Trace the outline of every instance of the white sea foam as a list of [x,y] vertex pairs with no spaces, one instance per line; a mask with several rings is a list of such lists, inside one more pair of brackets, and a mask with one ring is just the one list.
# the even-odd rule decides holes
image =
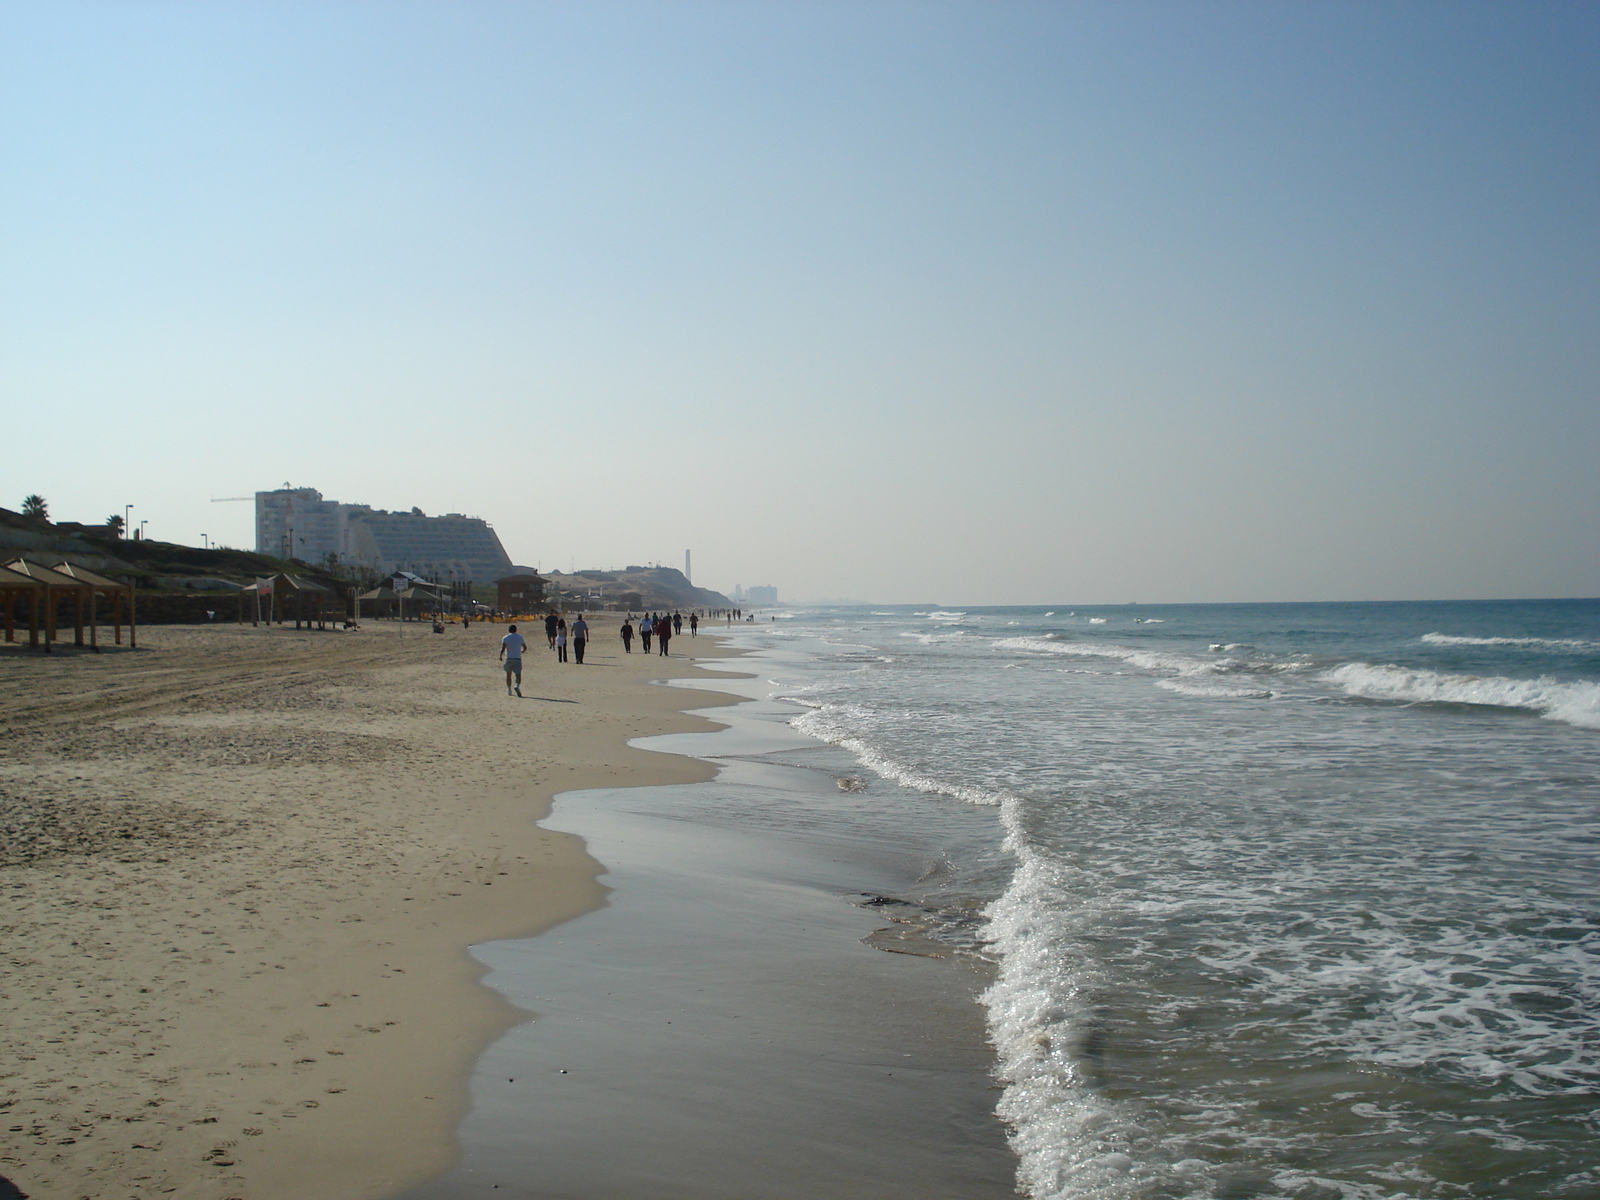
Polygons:
[[1563,682],[1546,678],[1524,679],[1448,674],[1428,670],[1355,662],[1326,671],[1320,678],[1341,687],[1348,695],[1417,703],[1453,703],[1525,709],[1551,719],[1585,728],[1600,729],[1600,684],[1585,682]]
[[1425,643],[1441,645],[1465,645],[1540,648],[1568,650],[1581,650],[1600,649],[1600,643],[1578,639],[1553,639],[1533,637],[1479,637],[1448,635],[1436,632],[1430,632],[1422,636],[1420,640]]

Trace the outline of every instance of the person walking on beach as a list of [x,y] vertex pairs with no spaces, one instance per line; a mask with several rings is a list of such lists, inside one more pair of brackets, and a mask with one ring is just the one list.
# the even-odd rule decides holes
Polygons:
[[631,618],[624,621],[620,631],[620,635],[624,645],[626,653],[631,653],[631,645],[634,632],[631,622]]
[[641,618],[639,625],[639,634],[641,639],[643,652],[648,655],[651,651],[651,641],[654,630],[654,617],[648,614]]
[[500,657],[504,663],[508,696],[514,694],[520,698],[520,686],[522,670],[522,655],[526,644],[524,638],[518,633],[516,625],[511,625],[507,634],[503,637],[500,652]]
[[674,634],[681,634],[683,619],[680,611],[675,611],[671,618]]
[[568,662],[567,652],[568,638],[568,632],[566,623],[564,619],[558,619],[555,637],[555,644],[558,658],[558,662]]
[[656,633],[659,644],[659,654],[667,657],[669,643],[672,633],[672,624],[670,618],[663,615],[657,624]]
[[580,612],[571,628],[572,644],[575,662],[580,665],[584,663],[584,656],[589,632],[589,628]]
[[550,649],[554,649],[556,644],[556,638],[558,617],[553,611],[546,615],[544,622]]
[[691,637],[697,637],[699,620],[697,613],[691,613],[690,617]]

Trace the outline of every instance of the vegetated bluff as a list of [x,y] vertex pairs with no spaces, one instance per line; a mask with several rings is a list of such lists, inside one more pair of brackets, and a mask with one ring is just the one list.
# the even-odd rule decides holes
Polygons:
[[623,570],[611,571],[587,569],[573,573],[549,572],[544,575],[552,601],[558,593],[564,604],[581,606],[585,601],[592,607],[623,611],[732,608],[732,602],[721,593],[692,585],[680,570],[674,568],[630,566]]

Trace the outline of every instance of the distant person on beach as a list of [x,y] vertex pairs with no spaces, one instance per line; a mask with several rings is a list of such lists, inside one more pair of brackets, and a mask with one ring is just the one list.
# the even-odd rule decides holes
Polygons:
[[557,615],[551,611],[545,618],[545,626],[550,649],[554,649],[556,644],[556,639],[558,619]]
[[672,624],[670,618],[663,615],[657,623],[656,634],[659,644],[659,654],[666,657],[669,652],[669,642],[672,635]]
[[690,619],[691,636],[697,636],[699,619],[697,614],[691,612]]
[[681,634],[683,618],[681,612],[675,611],[672,615],[671,620],[674,634]]
[[631,653],[631,645],[634,632],[630,619],[626,619],[621,627],[620,635],[625,647],[625,652]]
[[568,630],[567,625],[564,619],[558,619],[555,637],[555,645],[559,662],[567,662]]
[[651,641],[654,630],[654,618],[648,614],[639,621],[639,635],[641,640],[643,652],[648,655],[651,651]]
[[526,644],[524,638],[518,633],[516,625],[511,625],[507,634],[502,639],[500,657],[503,661],[506,675],[507,694],[520,697],[520,686],[522,670],[522,655]]
[[589,634],[589,628],[580,612],[571,628],[572,644],[575,662],[580,665],[584,663],[584,656]]

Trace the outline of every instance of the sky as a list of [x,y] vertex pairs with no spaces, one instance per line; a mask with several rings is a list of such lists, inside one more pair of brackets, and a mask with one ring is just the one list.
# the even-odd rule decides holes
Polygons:
[[56,518],[97,522],[125,508],[153,539],[252,546],[252,505],[214,501],[293,483],[345,502],[486,517],[516,563],[560,570],[693,561],[701,586],[776,585],[781,596],[950,605],[1600,596],[1600,3],[1255,0],[559,2],[483,0],[0,2],[0,507],[42,493]]

